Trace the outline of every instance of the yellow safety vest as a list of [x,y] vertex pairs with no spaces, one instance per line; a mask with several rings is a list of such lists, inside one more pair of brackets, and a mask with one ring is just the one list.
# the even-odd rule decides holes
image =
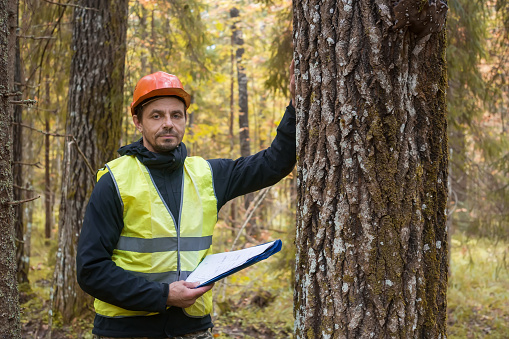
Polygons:
[[[213,230],[217,220],[217,202],[213,186],[211,169],[206,161],[199,157],[187,157],[183,167],[183,180],[180,215],[173,216],[160,194],[148,170],[135,156],[123,156],[108,163],[105,168],[98,171],[97,180],[104,174],[109,171],[116,187],[123,209],[124,226],[111,259],[119,266],[135,275],[144,277],[148,280],[169,283],[180,280],[185,280],[207,254],[211,254],[211,249]],[[154,315],[158,313],[128,310],[96,299],[94,305],[96,312],[104,317],[121,317]],[[204,317],[212,311],[212,294],[209,290],[190,307],[183,310],[187,315],[193,317]],[[180,218],[178,231],[175,226],[175,218]]]

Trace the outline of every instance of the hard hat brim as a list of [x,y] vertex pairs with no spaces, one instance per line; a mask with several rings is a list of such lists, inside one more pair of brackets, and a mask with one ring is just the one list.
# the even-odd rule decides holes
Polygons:
[[135,116],[135,108],[144,101],[148,99],[153,97],[164,96],[177,96],[183,99],[185,103],[186,109],[188,109],[190,105],[191,101],[191,97],[185,90],[178,88],[162,88],[156,89],[151,91],[140,97],[136,101],[131,103],[131,114]]

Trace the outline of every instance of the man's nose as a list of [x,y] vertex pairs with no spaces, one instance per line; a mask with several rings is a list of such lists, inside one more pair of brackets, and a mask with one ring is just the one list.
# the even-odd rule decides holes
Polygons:
[[171,116],[165,116],[163,122],[163,127],[168,128],[170,129],[174,127],[173,120],[172,122]]

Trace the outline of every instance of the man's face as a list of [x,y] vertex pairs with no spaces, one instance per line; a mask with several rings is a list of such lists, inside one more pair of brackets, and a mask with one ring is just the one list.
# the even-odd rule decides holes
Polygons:
[[150,102],[143,107],[141,120],[138,119],[137,115],[133,115],[133,120],[136,127],[142,134],[144,146],[150,151],[158,153],[168,152],[175,149],[180,143],[184,137],[186,121],[186,116],[184,103],[180,100],[174,97],[162,97]]

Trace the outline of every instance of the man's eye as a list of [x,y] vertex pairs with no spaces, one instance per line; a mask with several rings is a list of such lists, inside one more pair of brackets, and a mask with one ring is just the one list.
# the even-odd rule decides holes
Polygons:
[[159,114],[155,114],[151,116],[153,117],[151,118],[157,119],[161,116]]

